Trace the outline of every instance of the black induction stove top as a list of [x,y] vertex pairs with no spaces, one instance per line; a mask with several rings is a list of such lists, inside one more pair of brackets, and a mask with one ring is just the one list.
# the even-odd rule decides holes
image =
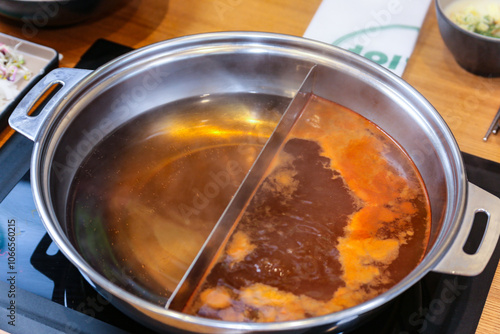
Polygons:
[[[37,214],[30,186],[29,174],[27,172],[19,181],[15,179],[15,185],[0,204],[0,329],[14,333],[151,333],[148,329],[122,313],[96,292],[73,265],[64,257],[47,234]],[[500,248],[498,244],[493,256],[483,273],[475,277],[462,277],[431,272],[400,296],[391,302],[373,318],[360,327],[349,332],[353,334],[374,333],[430,333],[475,333],[500,256]],[[468,154],[463,154],[468,180],[500,198],[500,165]],[[91,69],[131,49],[99,39],[83,57],[78,67]],[[15,158],[22,160],[17,167],[17,174],[27,170],[26,156],[20,152],[29,152],[29,143],[15,137],[25,150],[14,150],[8,163],[16,164]],[[9,256],[9,247],[14,243],[15,256]]]

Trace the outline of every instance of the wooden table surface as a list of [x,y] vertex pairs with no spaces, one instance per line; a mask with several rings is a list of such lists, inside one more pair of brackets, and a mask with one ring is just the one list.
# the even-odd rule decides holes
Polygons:
[[[136,48],[171,38],[204,32],[246,30],[274,32],[302,36],[321,2],[317,0],[302,1],[298,0],[185,0],[179,1],[157,0],[128,0],[125,4],[107,15],[73,26],[61,28],[45,28],[43,24],[31,25],[0,21],[0,31],[54,48],[62,54],[61,67],[73,67],[81,56],[96,39],[103,38]],[[484,78],[467,73],[456,64],[439,35],[434,8],[431,4],[414,51],[409,61],[403,77],[432,103],[449,125],[462,151],[500,163],[500,135],[492,135],[486,143],[482,139],[500,105],[500,78]],[[500,333],[500,272],[498,269],[476,333]],[[9,136],[9,130],[0,133],[0,146]]]

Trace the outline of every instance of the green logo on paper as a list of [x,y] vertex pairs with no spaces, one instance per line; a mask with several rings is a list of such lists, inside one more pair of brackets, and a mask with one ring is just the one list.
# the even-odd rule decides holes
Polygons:
[[400,65],[404,67],[413,49],[413,41],[415,41],[420,29],[416,26],[400,25],[388,25],[384,26],[376,26],[355,31],[337,39],[332,44],[361,55],[391,70],[396,71]]

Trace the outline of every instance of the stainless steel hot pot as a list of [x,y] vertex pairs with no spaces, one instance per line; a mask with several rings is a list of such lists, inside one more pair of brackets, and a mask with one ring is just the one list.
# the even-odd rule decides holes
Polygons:
[[[35,142],[31,165],[32,190],[38,210],[47,230],[60,249],[101,294],[126,313],[159,330],[175,330],[202,333],[285,332],[304,332],[312,328],[339,331],[355,326],[415,283],[430,271],[462,275],[476,275],[481,272],[492,254],[500,233],[500,200],[467,181],[459,149],[445,122],[428,101],[401,79],[378,65],[347,51],[325,44],[301,38],[273,34],[247,33],[216,33],[190,36],[158,43],[127,54],[93,71],[64,68],[52,71],[26,95],[10,118],[11,126]],[[309,70],[315,64],[329,68],[329,74],[316,89],[317,94],[354,110],[377,124],[399,142],[413,160],[422,175],[430,197],[432,213],[432,227],[430,244],[424,259],[410,275],[387,292],[358,306],[325,316],[281,323],[235,323],[212,320],[186,315],[155,305],[128,292],[102,275],[82,257],[68,238],[66,212],[70,185],[77,169],[95,144],[125,122],[138,115],[166,103],[194,96],[243,92],[270,94],[292,98]],[[463,248],[476,212],[486,212],[489,219],[483,242],[475,255],[465,254]],[[54,84],[60,88],[37,116],[26,116],[27,112],[46,90]]]

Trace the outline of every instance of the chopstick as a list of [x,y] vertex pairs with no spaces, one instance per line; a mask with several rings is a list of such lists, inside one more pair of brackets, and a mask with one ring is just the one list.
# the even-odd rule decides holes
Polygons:
[[492,122],[488,130],[483,138],[483,141],[487,141],[489,136],[492,134],[497,134],[497,133],[500,128],[500,107]]

